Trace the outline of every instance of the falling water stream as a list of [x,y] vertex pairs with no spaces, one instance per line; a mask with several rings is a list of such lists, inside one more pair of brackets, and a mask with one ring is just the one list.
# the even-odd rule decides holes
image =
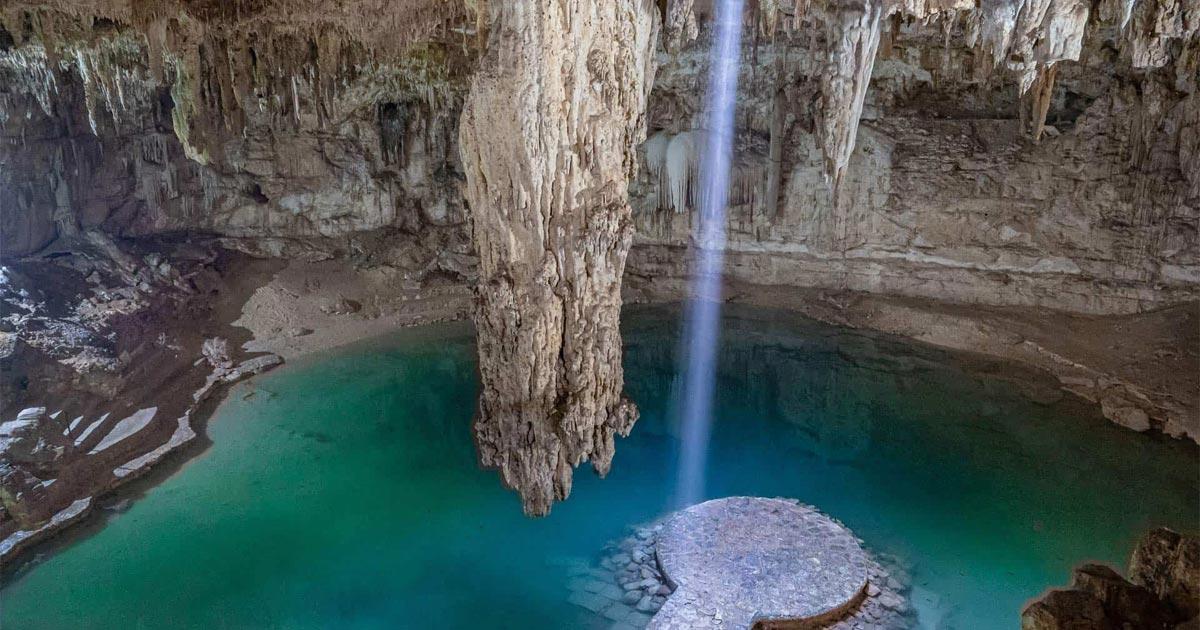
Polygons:
[[698,213],[697,259],[684,331],[685,359],[680,455],[675,502],[680,507],[694,504],[704,496],[704,477],[711,430],[715,380],[716,351],[718,346],[721,291],[721,276],[725,243],[725,212],[730,181],[733,131],[737,92],[743,7],[743,0],[720,0],[717,4],[711,58],[710,80],[706,97],[706,139],[701,161],[699,195],[695,203]]

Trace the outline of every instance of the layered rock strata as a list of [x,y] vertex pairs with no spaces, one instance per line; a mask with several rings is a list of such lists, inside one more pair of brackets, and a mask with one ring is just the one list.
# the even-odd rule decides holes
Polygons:
[[633,231],[626,187],[638,164],[634,150],[644,136],[644,111],[653,76],[659,17],[650,3],[642,0],[597,3],[578,0],[491,3],[488,49],[473,80],[460,125],[460,143],[475,246],[479,256],[476,317],[482,389],[475,435],[483,465],[498,468],[505,483],[520,492],[525,512],[539,516],[570,493],[573,468],[588,460],[600,475],[607,473],[614,454],[614,436],[627,434],[636,419],[636,408],[624,398],[619,325],[622,274]]

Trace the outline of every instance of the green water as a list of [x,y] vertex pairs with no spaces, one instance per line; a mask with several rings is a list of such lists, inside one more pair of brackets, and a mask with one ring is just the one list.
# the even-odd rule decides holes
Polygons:
[[[100,529],[11,580],[0,594],[0,625],[6,630],[50,628],[601,628],[604,624],[566,602],[564,558],[592,557],[627,525],[650,520],[668,506],[674,473],[676,310],[634,309],[626,320],[628,390],[644,414],[630,438],[620,441],[613,471],[604,481],[581,469],[571,498],[545,519],[528,520],[494,473],[477,469],[469,430],[477,387],[470,330],[460,325],[412,330],[291,365],[236,388],[208,425],[213,446]],[[810,323],[785,314],[741,308],[724,319],[717,418],[710,462],[710,495],[749,494],[798,497],[845,521],[874,549],[898,554],[912,563],[922,627],[1014,629],[1021,604],[1050,585],[1064,583],[1073,564],[1092,559],[1123,565],[1139,533],[1156,524],[1195,530],[1200,514],[1197,448],[1122,431],[1077,404],[1035,404],[1014,384],[963,370],[951,355]]]

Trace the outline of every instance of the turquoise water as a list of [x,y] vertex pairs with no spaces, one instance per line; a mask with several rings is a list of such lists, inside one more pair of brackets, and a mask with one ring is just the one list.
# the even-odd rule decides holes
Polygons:
[[[477,385],[470,329],[460,324],[409,331],[293,364],[236,388],[208,425],[213,446],[105,526],[11,580],[0,593],[0,625],[6,630],[53,628],[597,628],[606,626],[566,601],[564,558],[593,557],[629,524],[647,521],[669,506],[674,483],[677,310],[633,309],[626,322],[628,391],[644,412],[631,437],[619,442],[613,472],[603,481],[581,468],[571,498],[542,520],[525,519],[515,494],[502,489],[495,473],[476,468],[470,429]],[[1071,566],[1089,559],[1123,565],[1138,534],[1156,524],[1196,529],[1200,505],[1196,447],[1125,432],[1069,401],[1036,403],[1017,384],[967,371],[950,355],[879,337],[848,332],[766,310],[738,309],[724,317],[709,494],[787,495],[818,506],[851,526],[872,548],[900,555],[912,564],[922,627],[1014,629],[1021,604],[1050,585],[1065,583]]]

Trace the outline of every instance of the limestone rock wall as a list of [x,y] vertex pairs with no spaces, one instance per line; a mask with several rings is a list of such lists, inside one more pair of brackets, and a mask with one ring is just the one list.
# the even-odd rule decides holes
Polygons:
[[543,514],[570,493],[573,468],[588,460],[599,474],[606,474],[614,453],[614,436],[627,434],[636,419],[636,408],[624,398],[619,325],[622,274],[633,231],[626,185],[637,169],[636,147],[644,136],[644,112],[653,77],[659,19],[652,4],[646,1],[526,0],[491,4],[488,50],[472,83],[459,131],[475,245],[480,257],[476,317],[482,390],[475,434],[483,465],[498,468],[505,483],[519,491],[527,514]]
[[[738,109],[738,147],[729,221],[727,272],[739,280],[767,284],[845,289],[974,303],[1038,306],[1087,313],[1130,313],[1200,297],[1200,199],[1195,186],[1200,177],[1192,148],[1199,117],[1195,60],[1200,44],[1194,34],[1162,39],[1170,53],[1158,68],[1147,67],[1129,30],[1093,15],[1078,51],[1056,52],[1054,78],[1036,86],[1043,64],[1023,92],[1030,68],[979,44],[978,16],[970,14],[918,21],[896,13],[885,21],[877,42],[860,40],[856,49],[875,47],[869,87],[863,91],[861,124],[829,121],[854,109],[830,91],[829,73],[846,61],[828,52],[828,20],[808,12],[759,21],[816,20],[813,24],[759,36],[745,46]],[[702,121],[705,32],[697,42],[663,54],[650,108],[650,137],[641,153],[648,167],[633,186],[638,235],[629,265],[632,294],[645,282],[686,278],[694,238],[690,199],[697,162],[690,135]],[[848,78],[839,89],[852,93],[862,86]]]
[[[738,177],[730,220],[730,273],[741,279],[997,304],[1021,304],[1095,313],[1133,312],[1197,297],[1200,280],[1200,96],[1196,96],[1200,58],[1195,7],[1167,0],[1141,0],[1084,7],[1059,1],[1033,4],[1000,2],[981,12],[954,2],[882,4],[876,21],[871,3],[750,3],[739,107]],[[312,258],[351,256],[470,280],[477,269],[461,189],[457,128],[462,102],[488,31],[480,3],[281,0],[247,3],[96,0],[90,3],[9,1],[0,15],[0,257],[20,257],[95,229],[121,238],[202,232],[227,237],[231,245],[259,255]],[[632,182],[638,219],[632,278],[682,278],[687,268],[691,216],[659,212],[663,206],[686,211],[696,148],[684,140],[700,121],[709,3],[672,0],[662,7],[666,29],[649,108],[644,175]]]
[[360,254],[374,245],[369,234],[382,233],[391,241],[407,241],[412,251],[398,254],[403,263],[464,277],[473,271],[455,142],[459,112],[474,53],[457,30],[470,22],[467,10],[457,3],[377,3],[377,7],[322,7],[320,2],[284,1],[248,4],[162,3],[114,3],[6,6],[0,18],[0,103],[0,255],[19,257],[91,229],[129,238],[198,232],[226,237],[230,245],[257,255],[314,258]]

